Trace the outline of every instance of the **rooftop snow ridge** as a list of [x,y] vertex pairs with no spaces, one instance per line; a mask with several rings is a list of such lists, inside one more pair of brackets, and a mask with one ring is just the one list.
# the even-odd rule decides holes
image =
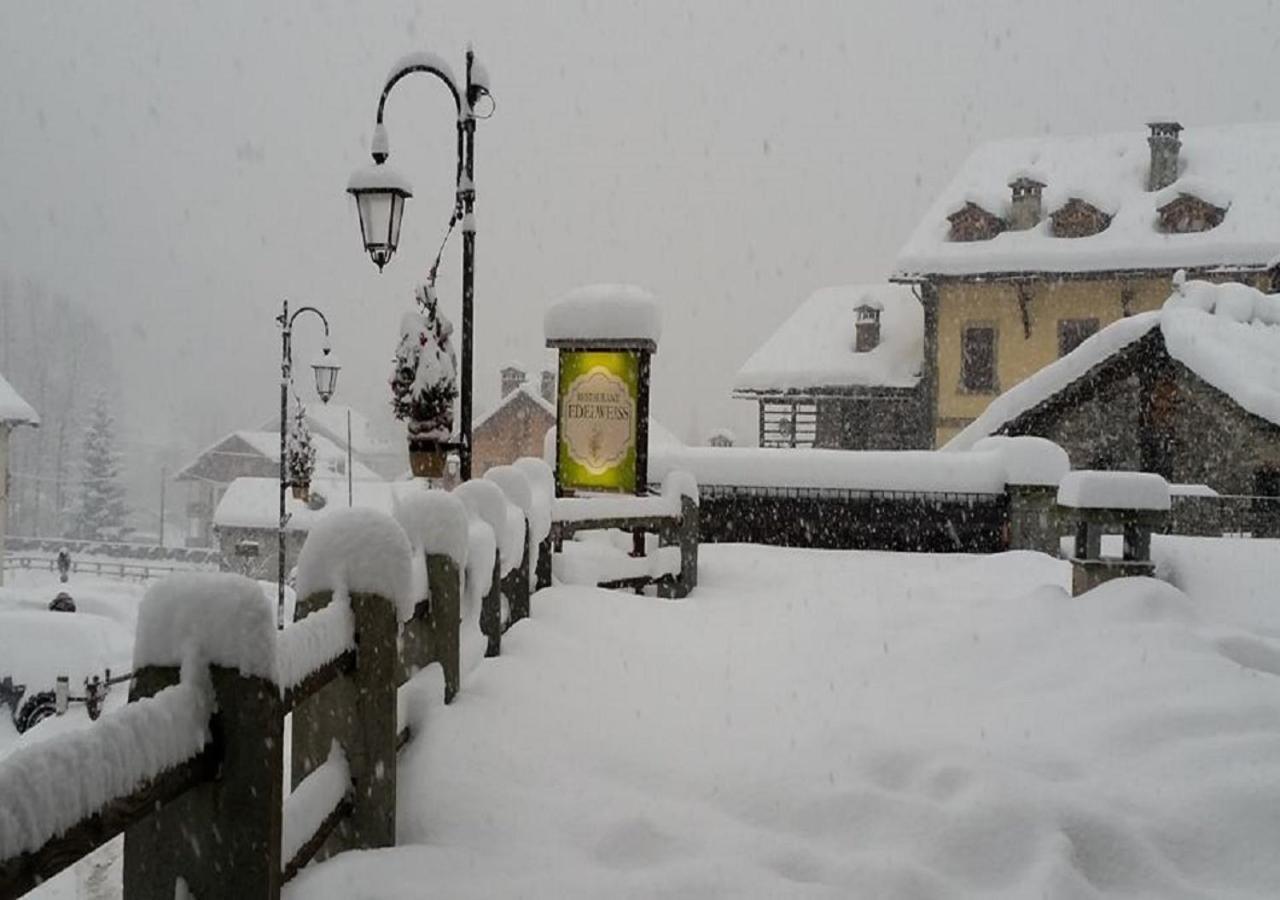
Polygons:
[[[1043,137],[991,142],[976,148],[934,202],[898,254],[894,275],[904,278],[932,275],[960,277],[995,272],[1072,272],[1213,267],[1263,268],[1280,253],[1280,206],[1271,199],[1280,187],[1280,123],[1191,128],[1183,131],[1177,180],[1157,192],[1146,191],[1151,157],[1145,131],[1069,137]],[[1055,238],[1049,228],[1006,231],[984,241],[950,241],[948,217],[970,201],[993,215],[1007,217],[1011,202],[1009,185],[1017,176],[1031,173],[1043,184],[1042,207],[1046,218],[1074,196],[1113,216],[1108,227],[1090,236]],[[1196,233],[1166,234],[1157,227],[1159,209],[1184,193],[1229,211],[1218,226]]]

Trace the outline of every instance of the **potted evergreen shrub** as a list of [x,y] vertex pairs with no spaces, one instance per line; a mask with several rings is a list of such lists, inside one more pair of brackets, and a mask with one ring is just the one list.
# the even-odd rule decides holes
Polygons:
[[402,319],[391,382],[393,413],[407,423],[411,469],[414,475],[420,477],[441,477],[444,473],[454,425],[453,404],[458,395],[456,359],[451,341],[452,324],[439,310],[433,284],[427,283],[414,291],[417,309],[406,313]]
[[314,469],[316,453],[310,431],[305,421],[305,408],[298,402],[286,439],[286,469],[293,496],[305,502],[309,499],[309,488]]

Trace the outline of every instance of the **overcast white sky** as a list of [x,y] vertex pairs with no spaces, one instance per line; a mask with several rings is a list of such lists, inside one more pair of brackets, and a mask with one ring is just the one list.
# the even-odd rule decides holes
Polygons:
[[[626,280],[648,286],[664,303],[666,332],[655,363],[654,414],[687,439],[727,424],[750,441],[755,411],[728,396],[732,374],[806,294],[823,285],[883,279],[915,221],[973,144],[995,137],[1137,129],[1152,115],[1173,115],[1187,125],[1280,119],[1274,67],[1280,48],[1280,9],[1263,2],[690,2],[401,3],[117,2],[0,4],[0,273],[36,279],[93,307],[111,333],[125,386],[122,419],[138,437],[194,446],[271,416],[277,401],[278,333],[273,322],[282,298],[319,305],[330,315],[343,363],[340,398],[388,420],[386,381],[399,317],[435,251],[451,208],[453,106],[442,86],[423,76],[398,88],[387,110],[393,161],[415,184],[400,253],[381,277],[363,254],[344,186],[350,170],[365,163],[377,98],[391,62],[405,51],[433,48],[460,68],[468,40],[491,70],[497,113],[478,128],[477,406],[497,398],[497,367],[512,359],[542,365],[541,317],[548,303],[573,285]],[[454,239],[441,285],[446,307],[457,320],[460,244]],[[320,343],[315,323],[299,324],[298,357],[305,363]]]

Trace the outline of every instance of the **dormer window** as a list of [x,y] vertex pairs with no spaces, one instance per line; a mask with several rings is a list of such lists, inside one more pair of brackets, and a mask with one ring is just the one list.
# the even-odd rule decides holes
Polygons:
[[1193,233],[1207,231],[1221,224],[1227,209],[1210,203],[1192,194],[1180,193],[1176,198],[1158,209],[1160,230],[1169,233]]
[[947,217],[950,224],[949,239],[956,242],[964,242],[989,240],[1005,230],[1007,226],[1003,219],[989,212],[974,202],[966,202],[962,208]]
[[1104,230],[1111,224],[1112,216],[1078,197],[1071,197],[1060,207],[1050,215],[1053,236],[1064,238],[1075,238],[1091,236]]
[[855,340],[854,351],[859,353],[872,351],[880,342],[880,319],[883,306],[875,301],[865,301],[855,308]]

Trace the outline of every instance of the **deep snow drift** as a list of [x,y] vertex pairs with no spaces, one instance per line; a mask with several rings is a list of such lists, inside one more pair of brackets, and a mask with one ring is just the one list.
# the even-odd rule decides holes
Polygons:
[[1280,873],[1280,618],[1257,583],[1280,558],[1277,542],[1196,542],[1156,547],[1166,569],[1192,596],[1160,581],[1132,579],[1071,600],[1066,563],[1026,552],[985,558],[804,551],[732,546],[703,547],[701,586],[687,602],[560,586],[535,596],[532,617],[507,633],[501,658],[475,663],[454,706],[441,706],[435,689],[410,690],[410,710],[426,727],[402,756],[398,849],[349,854],[307,870],[285,892],[293,898],[411,898],[427,890],[449,897],[798,896],[903,898],[1274,897]]

